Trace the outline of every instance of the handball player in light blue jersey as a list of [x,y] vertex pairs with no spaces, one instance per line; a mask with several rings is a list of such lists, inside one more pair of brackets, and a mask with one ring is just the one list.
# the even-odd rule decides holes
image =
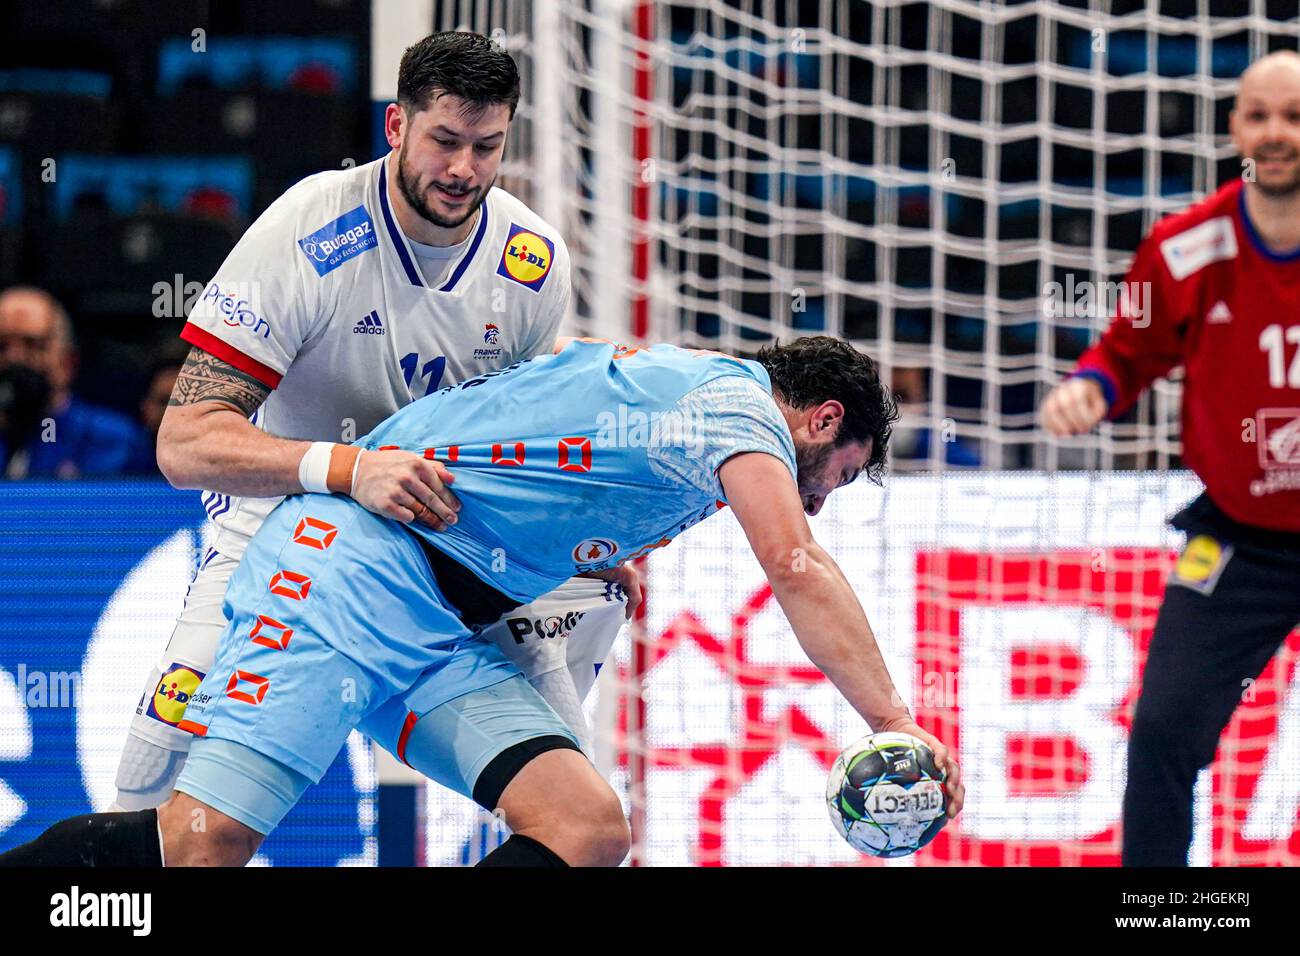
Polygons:
[[479,865],[618,865],[628,850],[628,830],[618,798],[583,754],[569,728],[496,646],[475,636],[482,627],[577,574],[603,574],[658,547],[729,504],[741,525],[802,648],[874,730],[910,733],[931,745],[946,776],[950,816],[959,812],[963,794],[957,765],[941,742],[917,726],[895,689],[861,606],[833,560],[813,539],[804,514],[816,514],[832,491],[864,473],[879,481],[897,408],[869,358],[834,338],[812,337],[762,350],[756,362],[665,345],[636,349],[593,340],[560,341],[557,352],[461,382],[406,406],[356,444],[363,449],[399,448],[441,461],[453,472],[462,508],[458,524],[437,533],[374,515],[344,495],[296,494],[279,505],[254,536],[226,594],[227,621],[214,666],[190,700],[183,726],[197,736],[171,799],[158,808],[152,850],[144,848],[146,825],[129,848],[119,826],[96,847],[95,827],[80,827],[77,859],[60,857],[62,823],[0,862],[131,862],[173,865],[242,865],[359,728],[424,775],[502,813],[513,835]]

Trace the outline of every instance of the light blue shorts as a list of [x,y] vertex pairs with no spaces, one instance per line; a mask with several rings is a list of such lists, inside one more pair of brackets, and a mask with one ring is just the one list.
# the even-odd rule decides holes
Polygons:
[[[480,776],[494,759],[520,744],[554,750],[555,742],[568,741],[576,751],[578,743],[570,730],[521,674],[447,702],[418,718],[396,697],[370,717],[364,730],[400,758],[432,780],[467,797],[475,798]],[[250,746],[207,735],[194,741],[176,788],[262,834],[270,834],[314,780]],[[540,751],[532,748],[519,758],[520,763]]]
[[[225,611],[229,622],[220,640],[215,662],[189,702],[181,727],[198,735],[177,787],[261,832],[270,832],[310,783],[320,780],[357,725],[410,763],[466,794],[491,756],[522,740],[557,734],[573,738],[562,721],[494,644],[480,640],[461,622],[438,587],[419,543],[405,529],[340,496],[292,496],[273,511],[251,542],[227,590]],[[497,692],[495,704],[470,696],[507,681],[520,690]],[[418,716],[441,714],[434,723],[415,732]],[[462,703],[444,712],[443,705],[459,699]]]

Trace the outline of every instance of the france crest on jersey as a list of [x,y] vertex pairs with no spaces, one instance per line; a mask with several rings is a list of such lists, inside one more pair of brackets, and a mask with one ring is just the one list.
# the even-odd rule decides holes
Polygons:
[[411,404],[384,421],[358,444],[367,449],[402,448],[444,462],[455,474],[454,490],[463,505],[457,525],[439,533],[414,523],[409,527],[502,591],[526,602],[576,574],[605,569],[647,553],[726,505],[716,468],[735,454],[755,450],[780,458],[797,478],[793,439],[772,395],[768,373],[758,363],[664,345],[637,350],[579,340],[555,356],[544,356],[459,383]]

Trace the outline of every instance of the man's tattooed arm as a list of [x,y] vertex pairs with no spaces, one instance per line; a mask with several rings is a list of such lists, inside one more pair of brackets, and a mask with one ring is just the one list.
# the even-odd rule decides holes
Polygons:
[[271,389],[246,373],[223,361],[210,353],[196,347],[191,349],[179,373],[168,405],[182,406],[204,401],[215,401],[227,404],[247,418],[256,410],[270,393]]
[[247,420],[269,395],[272,389],[201,348],[192,348],[177,378],[157,439],[158,465],[174,487],[207,490],[235,496],[268,497],[299,492],[298,465],[310,443],[274,437]]

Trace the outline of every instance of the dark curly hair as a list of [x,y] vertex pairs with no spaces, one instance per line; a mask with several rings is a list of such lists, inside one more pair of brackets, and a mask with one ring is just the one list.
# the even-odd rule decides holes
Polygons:
[[829,400],[839,401],[846,409],[833,444],[838,448],[850,441],[871,442],[871,453],[865,472],[872,482],[880,484],[893,425],[899,418],[898,401],[881,380],[877,363],[842,340],[827,336],[811,336],[797,339],[784,345],[779,342],[758,352],[757,359],[768,372],[775,392],[787,404],[798,409],[813,407]]
[[488,37],[470,32],[440,32],[427,37],[405,50],[399,67],[397,101],[409,114],[428,108],[433,100],[449,94],[462,99],[470,111],[480,111],[491,105],[502,103],[507,104],[512,120],[520,97],[520,79],[517,67],[512,57]]

